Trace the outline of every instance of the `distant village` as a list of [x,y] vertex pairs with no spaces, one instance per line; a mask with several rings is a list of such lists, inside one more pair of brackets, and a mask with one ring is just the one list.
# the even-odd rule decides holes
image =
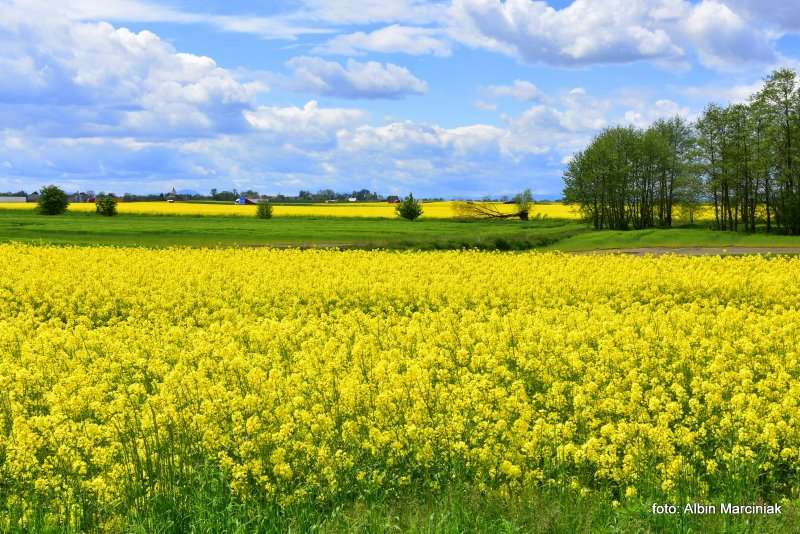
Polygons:
[[[253,190],[223,190],[211,189],[209,194],[203,195],[193,191],[178,191],[173,187],[169,192],[154,194],[136,194],[126,193],[122,195],[108,193],[122,202],[155,201],[175,202],[184,201],[201,201],[230,202],[238,204],[254,204],[265,201],[280,203],[315,203],[378,202],[399,203],[401,199],[399,195],[390,195],[384,196],[366,189],[349,192],[339,192],[329,189],[318,190],[315,194],[307,190],[300,190],[297,195],[265,195]],[[38,190],[28,194],[24,191],[0,193],[0,203],[10,203],[37,202],[39,195]],[[103,196],[108,195],[103,192],[96,194],[92,191],[77,191],[68,195],[69,203],[78,203],[95,202],[97,196]],[[444,200],[438,198],[426,200]]]

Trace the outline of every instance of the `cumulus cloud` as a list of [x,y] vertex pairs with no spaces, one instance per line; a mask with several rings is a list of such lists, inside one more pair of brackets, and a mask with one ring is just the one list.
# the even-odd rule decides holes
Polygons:
[[293,70],[292,83],[296,89],[339,98],[394,99],[415,94],[424,94],[427,90],[427,84],[410,73],[408,69],[390,63],[384,64],[375,61],[361,62],[349,59],[345,65],[315,57],[302,56],[288,60],[287,65]]
[[552,132],[576,132],[600,129],[608,125],[609,115],[615,106],[611,99],[600,99],[592,97],[582,88],[573,88],[560,97],[559,101],[556,105],[536,104],[524,112],[512,122],[517,127],[525,130],[540,129]]
[[[562,66],[576,66],[651,61],[661,65],[686,67],[696,55],[705,66],[717,69],[729,69],[741,63],[767,62],[775,59],[774,43],[783,33],[800,31],[800,8],[793,2],[773,0],[575,0],[559,10],[540,0],[454,0],[450,1],[400,0],[389,2],[381,0],[306,0],[270,6],[270,16],[220,14],[178,8],[147,0],[65,0],[55,3],[38,0],[10,0],[12,6],[71,20],[125,22],[159,22],[206,25],[221,31],[253,34],[265,39],[295,40],[305,35],[342,33],[317,48],[313,52],[352,55],[374,52],[449,55],[454,41],[519,57],[528,62]],[[352,25],[389,25],[372,31],[353,31]]]
[[454,32],[454,36],[468,44],[515,54],[527,61],[569,66],[597,63],[621,63],[644,59],[668,59],[680,57],[684,52],[661,26],[652,8],[654,2],[619,0],[607,0],[601,1],[577,0],[563,9],[557,10],[542,2],[526,0],[454,0],[453,12],[458,28],[465,28],[466,32]]
[[743,63],[767,63],[776,57],[765,32],[754,29],[747,21],[724,4],[711,0],[704,0],[695,7],[683,25],[688,35],[696,47],[699,58],[705,65],[720,69],[725,69],[735,67],[740,68]]
[[318,53],[345,55],[362,55],[368,52],[393,53],[403,53],[413,55],[430,55],[445,57],[451,55],[451,48],[449,43],[441,38],[441,31],[435,29],[395,25],[391,25],[368,33],[361,32],[339,35],[313,50]]
[[679,93],[693,99],[697,100],[703,104],[710,101],[725,105],[730,103],[735,104],[748,102],[750,97],[759,91],[763,85],[763,81],[759,79],[751,83],[736,84],[730,85],[715,85],[691,86],[680,88]]
[[284,142],[290,142],[301,145],[310,145],[329,144],[336,140],[336,133],[346,128],[351,128],[366,122],[368,118],[367,114],[361,110],[344,108],[319,108],[317,101],[310,101],[303,107],[273,107],[261,106],[254,110],[245,112],[245,118],[252,127],[261,134],[269,135]]
[[510,97],[523,102],[544,100],[545,94],[537,88],[534,84],[528,81],[520,80],[516,80],[510,85],[491,85],[486,88],[485,92],[488,96],[496,98],[505,97]]
[[45,19],[0,20],[0,44],[7,53],[2,65],[8,69],[0,81],[0,112],[5,126],[34,128],[47,135],[93,136],[98,135],[204,135],[226,131],[238,131],[246,126],[241,113],[250,106],[254,95],[263,88],[259,84],[241,84],[227,71],[219,67],[211,58],[178,52],[150,31],[134,32],[105,23],[72,23]]
[[703,0],[697,4],[682,0],[576,0],[562,9],[556,9],[543,2],[527,0],[455,0],[452,9],[454,23],[451,27],[451,35],[465,44],[515,55],[528,62],[564,66],[624,63],[647,60],[663,64],[680,65],[694,52],[705,66],[720,69],[731,68],[741,62],[767,62],[775,57],[771,42],[774,37],[756,26],[747,24],[744,18],[723,3],[713,0]]
[[615,119],[615,112],[619,106],[612,98],[597,98],[590,95],[582,88],[574,88],[543,103],[536,103],[516,116],[502,116],[511,135],[506,142],[507,151],[511,153],[551,153],[557,161],[565,155],[577,150],[587,143],[596,132],[612,123]]
[[800,3],[784,0],[724,0],[726,5],[738,13],[744,14],[754,24],[765,23],[778,32],[793,32],[800,31]]
[[428,125],[407,121],[375,127],[368,125],[361,126],[353,130],[344,130],[339,133],[339,143],[343,150],[363,154],[386,153],[396,157],[404,155],[425,156],[474,155],[485,155],[502,151],[502,140],[509,134],[504,129],[487,125],[473,125],[448,129],[435,125]]
[[[518,189],[520,180],[529,180],[529,170],[538,164],[535,158],[540,154],[527,147],[518,151],[510,141],[513,134],[505,128],[479,124],[450,128],[402,120],[381,126],[364,125],[352,130],[341,131],[338,136],[339,150],[331,156],[337,161],[337,167],[347,172],[364,172],[364,162],[370,162],[372,169],[379,170],[383,185],[381,189],[396,193],[406,193],[410,190],[424,194],[439,194],[443,191],[469,196],[511,193]],[[547,190],[551,194],[557,194],[560,185],[539,180],[539,192]]]
[[623,123],[632,125],[639,128],[645,128],[651,125],[655,120],[662,119],[666,119],[678,116],[688,120],[693,118],[690,110],[687,106],[683,106],[669,99],[659,99],[653,104],[643,103],[635,109],[631,109],[625,112],[623,116]]

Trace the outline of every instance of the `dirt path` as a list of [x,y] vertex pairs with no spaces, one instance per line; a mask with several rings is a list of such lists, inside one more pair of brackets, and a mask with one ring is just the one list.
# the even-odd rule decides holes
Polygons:
[[656,255],[671,254],[693,256],[722,255],[774,254],[772,255],[785,254],[800,254],[800,247],[749,247],[732,246],[728,247],[653,247],[631,248],[600,249],[584,251],[574,251],[575,254],[626,254],[639,256],[648,255]]

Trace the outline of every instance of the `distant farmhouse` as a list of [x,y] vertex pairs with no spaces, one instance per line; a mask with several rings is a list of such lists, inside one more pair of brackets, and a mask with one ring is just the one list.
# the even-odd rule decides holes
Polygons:
[[3,203],[24,203],[28,201],[27,197],[23,196],[4,196],[0,197],[0,202]]

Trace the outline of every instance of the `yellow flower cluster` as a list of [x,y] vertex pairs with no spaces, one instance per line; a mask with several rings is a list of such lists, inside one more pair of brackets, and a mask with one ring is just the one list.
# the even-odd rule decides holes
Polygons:
[[0,244],[0,514],[35,504],[62,518],[82,509],[117,510],[132,499],[180,485],[201,465],[219,468],[240,497],[260,496],[285,506],[300,501],[332,502],[362,494],[398,494],[410,488],[438,489],[454,480],[490,491],[540,485],[613,493],[615,500],[683,492],[700,499],[735,483],[761,486],[765,495],[797,496],[800,467],[800,259],[784,257],[679,257],[573,256],[555,253],[407,252],[81,248],[36,247]]
[[[118,213],[129,214],[218,216],[255,216],[255,205],[237,205],[232,202],[207,204],[188,202],[119,202]],[[354,203],[274,205],[274,216],[280,216],[396,218],[395,205],[384,202],[360,202]],[[559,203],[534,204],[530,212],[532,218],[537,216],[562,219],[578,219],[579,215],[577,208]],[[446,201],[424,203],[423,218],[452,218],[458,215],[454,202]],[[0,197],[0,209],[32,210],[36,207],[36,203],[3,203]],[[71,203],[68,210],[78,212],[95,212],[94,203]],[[493,202],[491,206],[503,212],[512,213],[516,206]]]

